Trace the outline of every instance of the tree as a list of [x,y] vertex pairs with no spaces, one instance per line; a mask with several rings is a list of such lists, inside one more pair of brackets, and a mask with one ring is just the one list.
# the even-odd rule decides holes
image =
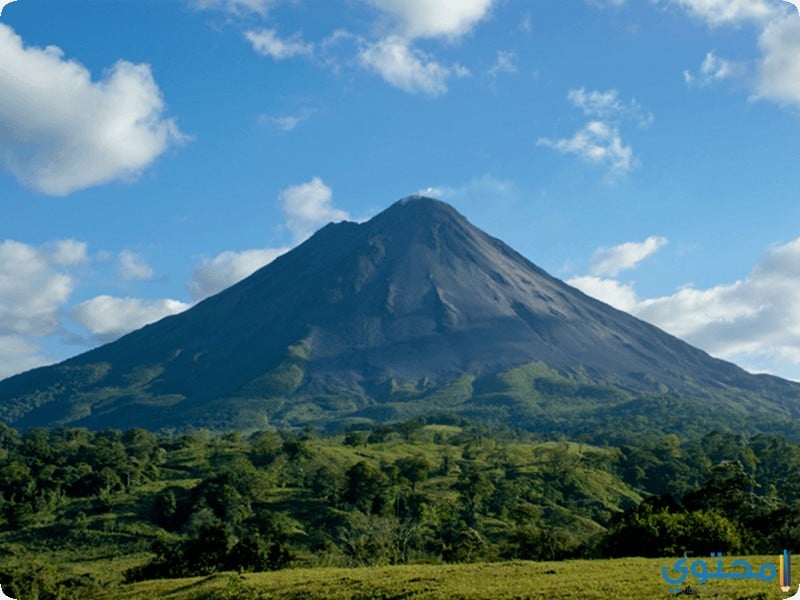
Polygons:
[[373,465],[365,461],[360,461],[351,467],[346,473],[347,487],[343,495],[344,501],[367,514],[380,513],[387,504],[386,494],[390,485],[386,475]]
[[407,457],[398,459],[393,463],[397,468],[398,476],[407,482],[411,485],[412,491],[416,491],[416,484],[426,480],[431,470],[431,465],[423,455],[418,455],[413,457]]
[[466,522],[469,527],[475,527],[477,520],[477,513],[485,499],[487,498],[494,492],[495,488],[484,472],[473,465],[466,465],[453,488],[460,492],[464,514]]

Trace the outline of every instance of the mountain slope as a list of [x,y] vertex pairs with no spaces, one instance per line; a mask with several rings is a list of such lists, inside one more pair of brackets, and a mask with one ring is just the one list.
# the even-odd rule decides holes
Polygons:
[[480,416],[484,414],[530,427],[545,414],[544,407],[580,413],[605,411],[649,397],[689,398],[704,410],[723,410],[739,415],[795,417],[800,406],[800,386],[772,377],[751,375],[729,363],[718,360],[656,328],[589,297],[549,275],[497,239],[476,228],[450,206],[428,198],[412,197],[396,203],[366,223],[328,224],[307,241],[239,283],[179,315],[168,318],[56,366],[41,368],[0,382],[0,418],[18,427],[58,424],[125,427],[247,426],[347,423],[361,418],[384,419],[407,417],[437,410]]

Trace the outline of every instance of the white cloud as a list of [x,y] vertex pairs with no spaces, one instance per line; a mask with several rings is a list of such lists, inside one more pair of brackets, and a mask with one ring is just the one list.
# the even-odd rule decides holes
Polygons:
[[765,22],[785,12],[778,2],[771,0],[672,0],[672,2],[682,7],[693,16],[704,20],[712,26],[735,23],[746,21]]
[[[332,203],[333,192],[318,176],[307,182],[285,188],[279,195],[286,220],[286,226],[292,233],[296,243],[302,242],[317,228],[331,221],[339,221],[349,219],[348,213],[334,207]],[[290,247],[248,249],[244,251],[226,251],[211,259],[206,259],[195,269],[188,287],[193,300],[198,301],[238,282],[291,249]]]
[[61,306],[69,299],[75,284],[72,276],[58,267],[75,264],[85,258],[85,245],[81,257],[81,244],[70,239],[54,244],[51,250],[46,247],[37,247],[11,240],[0,241],[0,334],[47,335],[59,330],[59,313]]
[[[17,0],[0,0],[0,15],[2,15],[3,9],[8,5],[12,3]],[[3,375],[1,374],[0,374],[1,377]]]
[[538,145],[550,147],[562,153],[575,155],[589,162],[607,165],[613,173],[618,174],[629,172],[636,164],[631,146],[625,145],[618,128],[600,121],[591,121],[571,137],[553,140],[548,138],[541,138],[537,141]]
[[111,341],[123,335],[167,316],[179,313],[189,308],[188,304],[173,299],[145,300],[137,298],[123,298],[101,295],[76,305],[71,311],[70,316],[89,331],[97,339],[104,342]]
[[619,99],[618,90],[612,89],[605,91],[591,91],[587,92],[583,87],[579,89],[570,89],[568,93],[567,98],[574,106],[582,110],[584,115],[595,118],[605,118],[615,116],[624,110],[622,103]]
[[487,16],[494,0],[437,0],[433,2],[429,0],[368,0],[370,4],[388,13],[399,20],[403,34],[411,38],[420,37],[434,37],[438,36],[457,37],[466,34],[480,21]]
[[266,16],[270,7],[274,2],[274,0],[194,0],[194,7],[203,10],[223,10],[235,14],[243,14],[249,12],[255,13],[262,16]]
[[773,22],[765,28],[760,38],[759,43],[764,55],[757,78],[756,92],[759,97],[783,103],[792,103],[800,106],[800,16],[795,14],[785,19]]
[[[759,45],[762,53],[757,68],[757,75],[754,79],[754,91],[756,97],[784,104],[800,105],[800,14],[800,3],[794,0],[782,2],[778,0],[674,0],[677,4],[685,9],[688,13],[705,21],[711,26],[728,25],[737,25],[744,22],[753,22],[759,29]],[[742,65],[722,59],[709,52],[701,66],[699,77],[704,84],[714,82],[745,72]],[[697,77],[688,70],[683,72],[686,83],[694,83]]]
[[691,85],[697,83],[701,85],[708,85],[743,74],[744,70],[740,64],[718,57],[714,52],[708,52],[701,64],[697,75],[688,70],[683,73],[686,83]]
[[512,51],[506,51],[498,50],[497,53],[495,62],[489,70],[489,75],[494,79],[498,74],[503,73],[512,74],[517,73],[518,69],[516,65],[516,54]]
[[72,239],[64,239],[37,246],[30,245],[12,240],[0,241],[0,379],[49,362],[42,354],[35,338],[63,333],[60,321],[61,313],[77,283],[70,270],[88,261],[86,244]]
[[[446,93],[449,79],[453,77],[463,78],[471,74],[469,69],[458,63],[445,65],[414,45],[415,39],[443,37],[455,39],[468,33],[474,26],[488,15],[494,0],[438,0],[434,3],[427,0],[364,0],[380,11],[390,22],[390,27],[380,23],[374,30],[380,32],[380,37],[363,37],[339,29],[317,45],[304,41],[298,33],[282,39],[273,28],[246,31],[244,35],[257,53],[280,60],[296,56],[313,56],[318,64],[338,71],[345,64],[356,64],[381,76],[387,83],[406,92],[434,97]],[[266,115],[260,121],[288,132],[303,119],[294,115],[275,117]],[[334,54],[334,48],[344,40],[349,40],[357,44],[355,60],[343,60],[339,54]],[[495,74],[501,70],[508,72],[514,68],[512,55],[499,56]]]
[[610,169],[612,176],[627,173],[638,165],[638,161],[634,156],[632,147],[622,142],[621,127],[624,122],[633,122],[641,128],[647,128],[653,121],[652,114],[644,110],[635,99],[626,104],[620,99],[617,90],[612,89],[604,91],[588,91],[583,88],[569,90],[567,100],[587,117],[591,119],[570,138],[553,139],[544,137],[538,139],[537,145],[549,147],[565,154],[573,154],[588,162],[605,165]]
[[285,132],[291,131],[297,127],[304,119],[300,116],[289,115],[279,116],[275,116],[261,115],[259,118],[259,123],[263,125],[266,124],[270,124]]
[[706,78],[710,80],[721,80],[730,76],[732,72],[731,62],[716,56],[713,52],[708,52],[701,66],[700,73]]
[[92,81],[89,71],[79,63],[65,59],[61,50],[53,46],[43,48],[25,47],[20,37],[8,26],[0,24],[0,53],[3,57],[3,67],[0,71],[0,165],[24,184],[44,194],[61,195],[114,180],[134,178],[170,146],[184,139],[174,121],[164,117],[165,103],[148,66],[119,60],[99,81]]
[[706,327],[716,324],[730,324],[754,317],[762,308],[753,302],[754,298],[744,294],[744,283],[740,281],[732,284],[721,285],[705,290],[688,287],[682,289],[670,296],[652,299],[643,300],[634,312],[638,315],[679,336],[690,337]]
[[72,239],[59,240],[52,244],[49,251],[53,263],[63,266],[72,266],[84,263],[88,261],[87,248],[87,243]]
[[287,226],[293,233],[298,240],[302,240],[319,227],[329,222],[346,220],[350,218],[347,212],[335,208],[332,204],[332,190],[319,177],[315,177],[311,181],[284,189],[280,194],[283,210],[287,218]]
[[656,236],[651,236],[642,242],[628,242],[609,248],[599,248],[594,254],[590,262],[590,271],[592,275],[599,276],[606,275],[614,277],[623,271],[634,268],[644,259],[658,251],[668,243],[667,238]]
[[273,261],[277,257],[289,250],[289,248],[266,248],[248,250],[240,252],[226,251],[211,259],[205,259],[199,267],[195,269],[189,287],[192,300],[199,301],[228,287],[250,275],[257,270]]
[[444,188],[436,187],[428,187],[417,190],[412,196],[418,196],[431,198],[438,199],[442,199],[446,193]]
[[275,115],[263,114],[258,117],[258,124],[265,127],[273,127],[285,132],[291,131],[311,116],[312,110],[305,110],[293,115]]
[[447,81],[453,73],[451,69],[440,64],[421,51],[410,46],[407,39],[397,36],[390,36],[363,47],[358,54],[361,65],[377,73],[388,83],[409,93],[423,93],[430,96],[437,96],[447,92]]
[[47,362],[40,354],[40,348],[22,336],[16,335],[5,335],[0,332],[0,380],[10,376],[33,368],[41,365]]
[[634,312],[638,305],[636,294],[631,284],[624,284],[616,280],[592,276],[581,276],[567,280],[568,284],[579,289],[588,295],[600,300],[620,310],[628,312]]
[[253,30],[245,32],[244,36],[249,41],[256,52],[264,56],[268,56],[276,60],[282,60],[298,56],[310,56],[313,52],[313,46],[303,41],[301,35],[297,33],[288,38],[281,38],[274,29],[262,29],[257,31]]
[[578,89],[570,89],[567,96],[568,101],[590,118],[606,121],[618,122],[628,120],[635,121],[640,127],[647,127],[652,124],[653,118],[652,114],[644,110],[635,99],[626,104],[619,97],[619,93],[615,88],[604,91],[587,91],[583,88]]
[[704,289],[687,286],[668,296],[646,299],[637,299],[633,286],[614,279],[602,279],[595,277],[575,277],[568,282],[589,294],[637,316],[719,357],[734,360],[746,368],[756,369],[773,368],[779,364],[782,372],[800,374],[800,237],[790,243],[775,247],[755,265],[747,277],[741,280]]
[[[389,84],[410,93],[420,93],[433,97],[447,93],[447,81],[453,76],[462,78],[470,75],[469,69],[459,64],[448,66],[442,64],[426,53],[413,46],[412,41],[417,38],[444,37],[454,39],[466,34],[489,13],[494,0],[438,0],[434,3],[427,0],[367,0],[373,5],[392,17],[400,24],[395,33],[362,45],[358,55],[358,60],[361,66],[377,73]],[[499,54],[494,77],[501,69],[507,72],[514,67],[512,53]]]
[[140,255],[128,250],[123,250],[118,257],[118,273],[124,280],[151,279],[154,275],[154,271],[144,260]]

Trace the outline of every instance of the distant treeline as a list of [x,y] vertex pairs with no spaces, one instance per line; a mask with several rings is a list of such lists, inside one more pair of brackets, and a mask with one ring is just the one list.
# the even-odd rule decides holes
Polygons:
[[[148,579],[200,575],[223,570],[264,571],[300,565],[359,565],[516,559],[550,560],[575,557],[666,556],[717,551],[732,554],[774,553],[784,548],[795,551],[800,535],[800,447],[778,436],[715,432],[684,442],[675,435],[658,435],[632,445],[598,447],[566,441],[544,441],[528,433],[465,423],[441,424],[410,421],[321,437],[313,431],[261,431],[246,435],[235,432],[214,436],[204,431],[183,435],[159,436],[141,429],[91,432],[79,429],[33,429],[22,434],[0,424],[0,580],[13,593],[36,588],[39,598],[68,597],[68,590]],[[108,560],[109,567],[76,573],[74,564]]]

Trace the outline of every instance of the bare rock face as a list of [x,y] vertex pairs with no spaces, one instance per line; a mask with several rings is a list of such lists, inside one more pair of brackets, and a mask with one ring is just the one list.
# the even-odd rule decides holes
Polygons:
[[554,278],[498,240],[475,227],[449,205],[417,195],[397,202],[366,223],[330,223],[304,243],[244,280],[179,315],[169,317],[101,347],[54,366],[37,369],[0,382],[0,419],[19,427],[65,425],[99,427],[262,427],[268,424],[332,426],[367,419],[396,419],[443,411],[531,426],[566,421],[550,419],[546,407],[568,410],[574,420],[584,415],[629,418],[631,411],[646,417],[646,399],[661,398],[692,402],[703,411],[791,418],[800,410],[800,386],[772,377],[751,375],[732,364],[718,360],[652,326],[592,298]]

